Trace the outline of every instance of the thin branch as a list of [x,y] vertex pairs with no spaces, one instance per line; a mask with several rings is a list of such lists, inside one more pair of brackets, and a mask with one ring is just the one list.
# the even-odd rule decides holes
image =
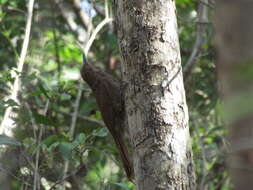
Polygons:
[[105,17],[103,21],[99,24],[97,26],[90,37],[88,41],[84,50],[84,53],[86,57],[87,57],[89,50],[99,31],[108,23],[113,21],[113,19],[109,17],[109,11],[108,4],[108,0],[105,0]]
[[[78,119],[80,119],[84,121],[92,123],[96,125],[99,125],[101,127],[105,127],[104,123],[103,122],[89,117],[80,115],[79,114],[77,115]],[[64,115],[73,117],[73,114],[65,112],[58,110],[54,110],[57,112]]]
[[26,13],[24,10],[20,9],[17,7],[12,6],[8,5],[7,8],[8,10],[13,11],[14,11],[24,14]]
[[[201,155],[202,159],[201,165],[202,169],[201,174],[201,179],[199,184],[198,185],[197,189],[200,190],[204,190],[205,186],[206,179],[208,172],[206,166],[207,160],[206,151],[204,145],[202,141],[203,141],[198,131],[198,129],[194,129],[194,134],[197,136],[199,143],[201,151]],[[192,115],[190,115],[190,120],[192,121],[193,125],[194,126],[198,126],[198,124],[196,118]]]
[[53,35],[53,39],[55,54],[55,60],[57,64],[57,69],[58,75],[57,73],[58,82],[60,82],[61,74],[61,65],[59,52],[58,37],[56,30],[57,26],[56,17],[55,10],[53,10],[57,7],[55,6],[57,5],[53,6],[51,10],[53,15],[54,20],[55,24],[54,22],[54,27],[52,29]]
[[26,101],[25,104],[24,104],[27,110],[28,110],[28,114],[30,118],[31,123],[33,127],[32,126],[33,131],[34,139],[37,139],[36,129],[38,129],[38,127],[36,125],[35,118],[33,116],[32,111],[30,106]]
[[75,22],[74,16],[71,14],[69,14],[70,11],[63,5],[63,1],[61,0],[54,0],[54,2],[57,6],[62,16],[66,21],[70,29],[77,37],[79,42],[82,44],[84,43],[87,37],[85,36],[88,36],[88,32],[87,32]]
[[208,7],[204,4],[203,3],[204,1],[207,5],[208,4],[208,0],[203,0],[199,2],[198,11],[198,20],[195,44],[194,44],[192,53],[191,54],[188,60],[183,69],[184,77],[186,81],[187,79],[190,74],[196,63],[196,58],[198,55],[201,49],[201,48],[205,41],[205,33],[208,21]]
[[82,84],[80,83],[78,92],[77,97],[75,102],[74,111],[71,124],[70,133],[70,140],[72,140],[74,135],[74,132],[76,124],[78,113],[80,102],[82,94]]
[[79,0],[73,0],[73,4],[76,11],[77,11],[77,15],[78,15],[83,25],[87,30],[88,31],[92,31],[93,29],[92,20],[88,14],[81,8],[81,1]]
[[[25,31],[25,35],[24,39],[20,56],[17,66],[18,75],[17,73],[15,79],[14,84],[12,90],[11,99],[17,102],[18,102],[18,97],[17,97],[20,87],[20,83],[21,83],[19,74],[22,72],[26,56],[29,43],[30,34],[32,21],[33,11],[34,4],[34,0],[30,0],[28,4],[28,11],[26,27]],[[14,127],[14,121],[10,118],[12,114],[12,107],[8,107],[5,112],[5,114],[0,127],[0,134],[6,133],[8,135],[13,137],[12,130]]]
[[[39,164],[40,152],[42,137],[44,129],[44,126],[40,126],[39,131],[39,133],[37,145],[36,157],[35,164],[34,177],[34,181],[33,190],[40,190],[39,169]],[[47,100],[46,105],[43,112],[43,115],[46,116],[49,106],[49,100]]]
[[[78,113],[80,102],[82,94],[82,83],[79,83],[79,88],[77,96],[74,107],[74,112],[72,118],[71,125],[69,133],[69,138],[72,142],[74,136],[74,132],[75,130],[76,124]],[[67,160],[64,165],[63,178],[63,179],[66,178],[69,167],[69,160]],[[65,184],[63,188],[64,190],[65,188]]]
[[210,1],[211,2],[205,2],[204,0],[200,0],[200,4],[201,3],[207,6],[208,7],[213,9],[214,8],[215,8],[214,4]]
[[109,13],[108,0],[105,0],[105,18],[109,18]]
[[103,10],[101,10],[101,8],[97,6],[96,2],[93,0],[92,1],[92,7],[94,8],[98,15],[102,16],[100,17],[105,17],[105,14]]
[[57,181],[51,186],[49,190],[52,190],[56,188],[56,186],[62,183],[69,178],[75,175],[76,175],[76,174],[80,169],[80,167],[78,168],[73,172],[72,172],[68,175],[67,175],[63,178]]
[[215,0],[209,0],[209,4],[214,7],[216,6],[216,4]]
[[17,50],[14,46],[14,45],[8,35],[3,32],[5,30],[6,30],[4,25],[2,23],[0,26],[1,27],[1,31],[0,32],[2,35],[7,41],[10,45],[12,50],[13,50],[13,54],[14,53],[16,58],[19,58],[19,55]]
[[73,16],[69,16],[68,12],[70,11],[68,10],[64,7],[63,2],[62,0],[54,0],[54,2],[57,6],[59,9],[61,14],[66,21],[70,28],[73,32],[77,32],[77,28],[78,28],[77,24],[74,20]]
[[2,172],[6,173],[17,180],[27,185],[28,186],[32,187],[32,184],[28,184],[30,183],[24,181],[24,180],[19,177],[15,175],[10,171],[6,168],[3,168],[1,165],[0,167],[0,171],[4,171]]
[[113,19],[111,18],[105,18],[96,28],[92,34],[88,42],[87,43],[87,44],[84,50],[84,53],[87,57],[90,48],[97,35],[97,34],[107,23],[112,22]]
[[199,139],[199,143],[201,151],[202,161],[202,171],[201,173],[202,175],[199,186],[199,190],[203,190],[205,185],[207,173],[206,165],[207,161],[205,148],[203,142],[202,144],[202,139],[198,131],[197,132],[197,128],[195,131],[194,129],[195,133]]

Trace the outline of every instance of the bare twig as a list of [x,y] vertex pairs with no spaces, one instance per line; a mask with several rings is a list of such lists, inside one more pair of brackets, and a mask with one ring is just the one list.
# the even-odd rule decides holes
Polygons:
[[[69,138],[72,142],[74,136],[74,132],[75,130],[76,124],[78,113],[80,102],[82,94],[82,83],[79,83],[79,88],[77,96],[74,107],[74,112],[72,118],[71,125],[69,133]],[[66,178],[69,167],[69,160],[66,160],[64,164],[63,179]],[[63,188],[65,189],[65,184]]]
[[11,47],[11,50],[12,48],[14,55],[15,53],[15,58],[19,58],[19,55],[17,50],[14,45],[14,44],[10,38],[8,34],[7,34],[2,31],[6,30],[5,26],[2,24],[1,26],[0,24],[1,30],[0,32],[1,34],[7,41]]
[[98,7],[95,1],[93,0],[92,1],[92,5],[96,12],[96,13],[102,17],[105,17],[105,12],[101,9],[103,8]]
[[[40,152],[42,137],[44,129],[44,126],[40,126],[39,131],[38,139],[37,144],[36,158],[35,163],[34,177],[34,181],[33,190],[40,190],[39,168],[39,164]],[[44,117],[47,113],[49,106],[49,100],[47,100],[46,105],[44,109],[43,113]]]
[[99,24],[98,24],[96,28],[89,39],[84,50],[84,53],[87,57],[90,48],[98,33],[103,27],[104,26],[108,23],[113,21],[113,19],[109,17],[108,1],[109,0],[105,0],[105,17],[103,21]]
[[31,108],[29,104],[27,103],[29,102],[25,102],[25,104],[24,104],[27,110],[28,110],[28,114],[30,118],[31,123],[33,127],[33,131],[34,139],[37,139],[36,128],[37,130],[36,121],[35,123],[35,118],[33,116]]
[[63,178],[57,181],[51,186],[49,190],[52,190],[56,188],[56,186],[62,183],[69,178],[75,175],[76,175],[76,174],[80,169],[80,167],[78,168],[73,172],[72,172],[68,175],[67,175]]
[[193,130],[195,131],[195,133],[199,139],[199,143],[201,151],[202,161],[202,173],[201,171],[202,176],[200,181],[199,188],[197,189],[201,190],[204,190],[205,183],[206,181],[207,171],[206,166],[207,160],[206,153],[204,145],[202,141],[202,139],[198,131],[197,130]]
[[[202,141],[203,141],[197,129],[195,129],[194,132],[198,139],[199,139],[199,143],[201,151],[202,163],[201,161],[202,168],[200,184],[198,184],[198,188],[196,189],[200,190],[204,190],[205,188],[206,177],[208,172],[206,166],[207,160],[206,151],[204,145]],[[191,114],[190,118],[193,123],[194,126],[197,126],[197,122],[195,117],[192,115]]]
[[[34,0],[30,0],[28,4],[28,11],[26,27],[25,31],[25,35],[24,39],[20,56],[17,66],[17,70],[18,74],[16,74],[15,79],[12,90],[12,93],[10,98],[15,101],[18,102],[18,97],[17,97],[20,87],[20,78],[19,73],[21,73],[23,69],[23,67],[25,60],[29,43],[29,39],[30,35],[32,21],[34,2]],[[4,117],[1,124],[0,129],[0,134],[6,133],[7,135],[12,136],[13,136],[12,129],[15,127],[13,119],[11,119],[12,111],[12,107],[8,107],[5,112]]]
[[87,38],[88,34],[89,33],[85,31],[84,28],[80,27],[75,21],[74,15],[69,13],[72,12],[64,6],[63,1],[64,0],[54,0],[54,2],[57,6],[58,7],[60,12],[62,16],[66,21],[70,29],[73,33],[77,35],[78,41],[82,44],[84,43]]
[[205,33],[208,21],[208,7],[204,4],[208,4],[208,1],[210,0],[203,0],[199,2],[198,11],[198,19],[195,44],[194,44],[192,53],[191,54],[188,60],[183,69],[184,77],[184,78],[186,81],[191,72],[193,68],[196,63],[196,58],[198,55],[202,46],[205,41]]
[[88,14],[83,10],[82,11],[81,5],[81,1],[79,0],[73,0],[73,4],[76,11],[77,11],[77,15],[78,15],[83,25],[87,30],[88,31],[92,31],[93,29],[92,20]]
[[105,18],[109,18],[109,11],[108,0],[105,0]]
[[202,3],[206,6],[213,9],[214,7],[215,9],[214,3],[213,3],[209,0],[209,2],[203,1],[205,0],[200,0],[200,3]]
[[6,168],[3,168],[1,165],[0,167],[0,171],[4,171],[2,172],[6,173],[17,180],[27,185],[28,186],[32,187],[32,184],[29,183],[24,181],[23,179],[17,176],[10,171]]
[[90,38],[89,41],[88,41],[84,51],[85,55],[87,56],[89,50],[93,42],[94,41],[97,34],[103,27],[105,25],[113,20],[112,18],[105,18],[96,28]]
[[55,60],[57,64],[57,68],[58,74],[57,73],[58,82],[60,82],[61,74],[61,67],[60,56],[59,52],[58,37],[56,30],[57,26],[55,11],[55,10],[52,9],[56,8],[56,4],[51,10],[53,15],[55,24],[54,25],[53,30],[52,28],[53,36],[54,47],[55,53]]
[[20,9],[17,7],[12,6],[8,5],[7,8],[8,10],[13,11],[14,11],[24,14],[26,13],[24,10]]
[[[78,119],[80,119],[84,121],[86,121],[92,123],[101,127],[105,127],[104,123],[103,122],[89,117],[80,115],[79,114],[77,115]],[[73,114],[65,112],[58,110],[55,111],[57,112],[64,115],[73,117]]]

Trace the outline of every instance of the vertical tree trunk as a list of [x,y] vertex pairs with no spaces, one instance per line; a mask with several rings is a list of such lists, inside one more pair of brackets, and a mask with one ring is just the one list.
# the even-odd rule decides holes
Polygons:
[[142,190],[187,190],[195,189],[195,179],[192,159],[191,144],[188,125],[188,113],[185,96],[181,66],[180,50],[179,46],[177,30],[176,11],[174,0],[115,0],[115,13],[117,30],[119,43],[124,61],[124,78],[126,81],[125,98],[126,112],[132,141],[134,150],[134,170],[137,189]]
[[221,89],[225,104],[225,116],[228,128],[229,153],[227,158],[228,164],[231,174],[234,189],[239,190],[252,189],[253,183],[253,133],[253,76],[253,25],[252,21],[253,11],[253,5],[252,1],[244,0],[232,0],[228,1],[224,0],[217,1],[216,22],[216,43],[218,50],[218,68],[219,78],[221,82]]

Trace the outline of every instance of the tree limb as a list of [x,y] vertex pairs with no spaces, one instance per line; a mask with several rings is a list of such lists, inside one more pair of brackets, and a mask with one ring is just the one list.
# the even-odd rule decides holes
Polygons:
[[196,63],[196,58],[199,54],[202,46],[205,41],[205,33],[207,26],[206,28],[208,21],[208,7],[205,5],[208,4],[208,0],[203,0],[199,2],[198,11],[198,19],[197,24],[196,39],[193,48],[193,49],[189,58],[183,69],[184,77],[185,81],[187,80],[190,74]]
[[95,10],[99,16],[100,14],[101,17],[105,17],[105,15],[104,11],[101,10],[101,8],[97,6],[95,1],[93,0],[92,1],[92,5]]
[[92,20],[91,19],[87,13],[83,10],[82,11],[81,5],[81,1],[79,0],[73,0],[73,5],[76,11],[77,11],[77,15],[78,15],[81,21],[83,26],[85,27],[87,31],[89,31],[93,30]]
[[54,2],[57,6],[60,12],[60,13],[67,23],[70,29],[77,37],[79,42],[82,44],[84,43],[88,35],[89,31],[85,31],[84,28],[80,27],[75,21],[74,16],[70,14],[70,11],[63,5],[63,1],[61,0],[54,0]]
[[[82,94],[82,85],[83,84],[79,83],[79,88],[77,96],[75,101],[74,108],[74,112],[72,116],[72,119],[70,128],[69,133],[69,138],[71,142],[73,140],[76,124],[76,122],[77,120],[79,107]],[[68,159],[66,162],[65,160],[64,166],[63,175],[62,179],[65,179],[67,175],[69,167],[69,163],[70,163]],[[63,188],[65,189],[65,184]]]
[[[34,178],[33,190],[40,190],[40,183],[39,166],[40,152],[42,137],[44,129],[44,126],[40,126],[39,129],[39,133],[37,141],[37,148],[35,161]],[[46,105],[43,112],[43,115],[46,116],[49,106],[49,100],[47,100]]]
[[[21,84],[20,77],[20,73],[22,73],[23,68],[26,56],[29,43],[30,34],[32,22],[33,10],[34,4],[34,0],[30,0],[28,4],[28,12],[24,39],[20,56],[17,66],[17,70],[18,74],[16,74],[15,79],[12,90],[12,93],[10,98],[16,102],[18,102],[18,97],[17,97],[20,87],[20,82]],[[8,107],[5,112],[4,117],[1,124],[0,129],[0,134],[6,133],[7,135],[12,136],[13,136],[12,129],[15,127],[14,122],[11,118],[12,112],[12,107]]]
[[[99,126],[100,127],[105,127],[104,123],[103,122],[89,117],[80,115],[79,114],[77,115],[78,119],[80,119],[84,121],[92,123]],[[55,111],[57,112],[64,115],[69,116],[73,117],[72,116],[72,114],[70,113],[65,112],[58,110]]]

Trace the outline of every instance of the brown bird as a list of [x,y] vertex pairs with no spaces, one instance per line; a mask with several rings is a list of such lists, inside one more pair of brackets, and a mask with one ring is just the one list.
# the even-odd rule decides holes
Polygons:
[[124,108],[124,101],[122,96],[121,87],[121,81],[87,63],[85,55],[83,55],[83,65],[81,71],[81,75],[84,81],[86,81],[91,88],[95,95],[95,97],[103,119],[106,126],[114,139],[116,145],[119,151],[123,164],[126,174],[129,180],[132,181],[133,173],[133,169],[131,161],[129,158],[128,149],[124,142],[122,133],[124,126],[125,115]]

